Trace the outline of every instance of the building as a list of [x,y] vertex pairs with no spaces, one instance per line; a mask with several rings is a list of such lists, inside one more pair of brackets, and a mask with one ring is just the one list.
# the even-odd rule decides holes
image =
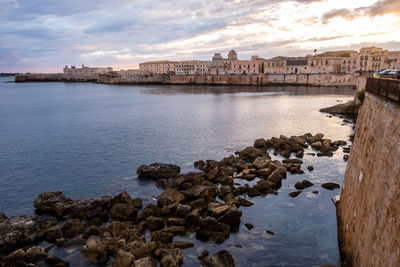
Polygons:
[[286,62],[287,58],[285,57],[279,56],[270,59],[266,59],[264,63],[264,73],[271,74],[282,73],[286,73],[287,71]]
[[340,73],[341,71],[342,60],[346,58],[344,57],[327,56],[321,55],[316,55],[311,57],[307,58],[308,62],[308,66],[309,67],[305,68],[303,72],[310,73]]
[[139,69],[130,69],[126,70],[121,70],[116,73],[121,76],[122,79],[127,80],[131,79],[132,78],[136,78],[134,77],[139,76],[148,74],[150,74],[146,72]]
[[175,71],[175,61],[163,60],[159,60],[161,61],[150,61],[144,62],[139,64],[139,70],[145,72],[145,73],[164,74],[174,73]]
[[394,70],[400,70],[400,51],[389,51],[387,60],[388,68]]
[[230,69],[229,67],[227,71],[228,73],[237,74],[257,74],[264,73],[264,67],[265,59],[259,57],[255,55],[249,60],[237,60],[236,56],[236,60],[232,60],[228,63],[230,63]]
[[194,60],[190,60],[188,61],[179,61],[175,63],[175,74],[178,75],[206,75],[208,72],[209,67],[209,63],[206,61]]
[[75,66],[71,66],[70,69],[67,65],[63,68],[63,72],[65,75],[85,78],[85,77],[89,78],[93,76],[93,77],[99,74],[105,74],[114,70],[113,69],[112,67],[89,67],[82,65],[82,68],[76,68]]
[[209,70],[210,74],[225,74],[228,68],[228,60],[223,58],[221,55],[221,53],[215,53],[210,64],[210,66]]
[[364,47],[360,49],[359,54],[359,70],[362,71],[380,71],[389,68],[388,59],[387,61],[388,55],[388,50],[384,50],[383,48],[379,48],[374,46],[370,47]]

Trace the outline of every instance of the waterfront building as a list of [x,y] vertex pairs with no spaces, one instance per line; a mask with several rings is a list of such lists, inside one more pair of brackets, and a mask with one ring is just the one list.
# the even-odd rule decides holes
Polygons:
[[257,74],[264,73],[264,69],[265,59],[261,58],[256,55],[249,60],[237,60],[237,56],[235,60],[231,60],[230,63],[230,67],[227,71],[228,73],[235,74]]
[[164,74],[175,73],[175,65],[176,61],[162,60],[158,60],[160,61],[150,61],[144,62],[139,64],[139,70],[145,72],[145,73]]
[[226,74],[230,64],[228,64],[229,60],[228,59],[224,59],[221,55],[221,53],[215,53],[210,64],[209,71],[210,74]]
[[187,61],[179,61],[175,63],[175,74],[178,75],[204,75],[208,73],[209,66],[209,62],[207,61],[193,60],[189,60]]
[[380,71],[389,68],[388,59],[387,61],[388,55],[388,50],[384,50],[383,48],[379,48],[374,46],[370,47],[364,47],[360,49],[359,54],[359,70],[362,71]]
[[67,75],[76,75],[81,76],[79,75],[86,76],[87,76],[95,74],[104,74],[113,71],[113,68],[111,67],[89,67],[82,65],[81,69],[74,66],[72,66],[69,68],[67,64],[63,69],[63,73]]
[[400,70],[400,51],[389,51],[388,54],[387,65],[388,63],[388,68],[394,70]]
[[118,76],[119,74],[123,80],[127,80],[134,77],[148,74],[150,73],[143,71],[139,69],[130,69],[126,70],[121,70],[116,72]]
[[287,71],[286,62],[287,58],[285,57],[280,56],[269,59],[266,59],[264,63],[264,73],[269,74],[286,73]]

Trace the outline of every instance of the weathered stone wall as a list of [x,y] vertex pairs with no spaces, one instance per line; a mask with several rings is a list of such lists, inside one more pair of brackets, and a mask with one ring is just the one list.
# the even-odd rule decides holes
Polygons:
[[341,252],[349,266],[399,266],[400,260],[400,129],[400,107],[377,96],[367,93],[357,121],[356,134],[344,180],[340,203],[338,207],[339,236],[343,237],[341,244]]
[[63,79],[63,74],[59,73],[55,74],[16,74],[15,77],[15,82],[22,82],[41,81],[62,81]]

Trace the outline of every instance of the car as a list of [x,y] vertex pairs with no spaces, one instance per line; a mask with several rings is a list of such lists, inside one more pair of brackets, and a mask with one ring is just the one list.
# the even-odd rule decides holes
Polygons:
[[388,75],[398,75],[400,72],[400,71],[396,70],[393,70],[389,72]]
[[378,73],[381,75],[388,75],[391,70],[384,70]]

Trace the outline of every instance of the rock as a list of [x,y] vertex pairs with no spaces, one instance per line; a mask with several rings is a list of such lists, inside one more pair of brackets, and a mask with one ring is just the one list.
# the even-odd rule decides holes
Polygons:
[[334,114],[344,114],[344,115],[348,114],[352,115],[354,114],[358,114],[360,106],[359,104],[356,104],[354,100],[351,100],[343,104],[339,104],[331,107],[325,108],[319,110],[320,112],[324,112]]
[[296,157],[301,158],[303,158],[304,154],[304,150],[301,150],[296,152]]
[[[212,217],[217,218],[225,214],[231,207],[228,205],[216,205],[218,206],[209,207],[209,211],[209,213]],[[208,205],[210,206],[212,204]]]
[[[120,238],[118,237],[112,237],[105,235],[104,235],[101,241],[107,249],[107,253],[110,255],[117,255],[119,250],[123,249],[126,245],[126,243],[125,239]],[[130,241],[131,239],[127,235],[126,240],[127,240]],[[134,241],[136,239],[134,238],[133,238]]]
[[194,167],[200,169],[205,167],[206,163],[202,160],[197,160],[199,161],[194,162]]
[[279,188],[281,185],[281,180],[286,177],[286,168],[284,167],[280,167],[276,169],[268,176],[267,180],[271,182],[275,185],[275,188]]
[[178,205],[176,209],[176,216],[180,217],[184,217],[188,214],[190,213],[191,209],[191,207],[187,205],[178,204]]
[[323,153],[317,153],[318,158],[319,157],[323,156],[332,157],[333,155],[333,153],[331,152],[325,152]]
[[7,218],[7,217],[4,213],[0,212],[0,222],[2,222],[8,219]]
[[250,197],[254,197],[262,195],[260,194],[262,193],[252,187],[250,187],[247,192],[247,195]]
[[132,221],[136,219],[138,212],[138,211],[135,207],[125,204],[119,203],[115,203],[117,204],[114,204],[110,211],[111,218],[123,221]]
[[298,159],[286,159],[282,161],[282,163],[287,164],[303,164],[303,161]]
[[76,202],[71,199],[66,198],[62,192],[58,191],[59,192],[48,192],[40,194],[38,196],[34,201],[33,205],[38,213],[46,213],[55,215],[61,218],[63,215],[71,213]]
[[221,217],[217,218],[218,222],[225,224],[229,226],[230,226],[231,230],[232,231],[236,232],[238,229],[239,224],[240,226],[241,221],[242,211],[238,210],[239,209],[235,206],[231,206],[227,212],[223,215]]
[[207,257],[203,258],[203,265],[206,266],[225,267],[233,267],[235,266],[234,261],[232,256],[228,251],[224,250],[223,250],[216,253],[211,257]]
[[215,218],[211,217],[204,217],[199,220],[199,227],[196,232],[196,238],[202,241],[207,241],[209,240],[219,244],[226,240],[229,237],[230,233],[230,228],[228,225],[218,222]]
[[347,161],[349,157],[350,156],[346,154],[343,156],[343,160],[346,161]]
[[27,259],[25,251],[23,249],[19,249],[15,251],[6,256],[3,261],[5,264],[0,266],[26,266],[27,262]]
[[334,190],[336,188],[340,188],[340,185],[336,183],[327,182],[329,183],[325,183],[321,185],[323,188],[330,190]]
[[254,226],[252,224],[248,223],[245,224],[245,225],[248,230],[250,230],[254,228]]
[[158,242],[162,242],[160,243],[166,244],[171,243],[173,240],[174,234],[170,232],[167,231],[166,232],[164,228],[163,230],[155,231],[152,234],[151,241]]
[[84,232],[82,235],[82,236],[84,239],[88,239],[88,238],[93,235],[97,236],[95,235],[100,235],[100,233],[97,227],[96,226],[92,226],[90,227],[85,231]]
[[273,235],[275,235],[275,233],[271,231],[267,230],[266,229],[266,233]]
[[38,243],[39,241],[43,240],[44,234],[45,231],[56,224],[57,222],[54,218],[42,219],[36,216],[15,216],[0,223],[0,254],[5,254],[10,252],[18,248],[29,245]]
[[132,253],[123,250],[119,250],[117,253],[116,260],[115,259],[114,267],[125,267],[136,266],[135,262],[135,258]]
[[256,148],[266,148],[267,146],[266,140],[262,138],[255,140],[254,145],[252,145]]
[[310,187],[314,185],[313,183],[307,180],[303,180],[302,183],[305,188],[306,188]]
[[[146,257],[139,259],[135,261],[133,266],[136,267],[157,267],[157,261],[151,257]],[[114,267],[116,267],[115,265]]]
[[293,197],[293,198],[298,196],[301,192],[302,191],[297,191],[289,193],[289,196]]
[[312,192],[312,193],[317,194],[320,192],[315,190],[313,191]]
[[48,256],[45,261],[46,264],[52,267],[67,267],[69,266],[69,262],[63,260],[55,256]]
[[319,141],[315,141],[317,142],[313,142],[311,145],[312,148],[319,149],[322,147],[322,143]]
[[184,249],[185,249],[189,248],[194,247],[194,243],[193,242],[185,241],[176,241],[171,243],[175,248]]
[[141,165],[137,170],[138,178],[145,178],[160,179],[160,178],[164,179],[168,179],[176,176],[180,171],[180,167],[175,165],[169,164],[159,163],[155,163],[148,166],[146,165]]
[[240,158],[248,162],[253,162],[257,157],[261,156],[266,155],[266,153],[259,149],[254,148],[249,146],[250,147],[247,147],[243,150],[239,152],[239,158]]
[[146,218],[151,215],[156,216],[156,217],[161,215],[161,209],[153,204],[147,204],[149,205],[145,206],[141,213],[137,216],[137,219],[140,221],[144,220]]
[[248,207],[253,205],[254,203],[251,202],[244,198],[240,197],[238,199],[240,207],[241,206],[243,206]]
[[160,262],[161,266],[164,267],[178,267],[182,265],[183,261],[183,254],[182,250],[178,248],[173,248],[175,249],[167,249],[163,250],[162,254],[162,258]]
[[258,157],[252,162],[254,163],[252,163],[254,167],[258,170],[259,169],[263,169],[268,167],[268,163],[272,160],[261,157]]
[[327,153],[331,151],[332,151],[330,144],[323,144],[321,148],[320,149],[321,152],[323,153]]
[[307,155],[315,156],[317,154],[313,153],[307,153]]
[[30,248],[29,248],[26,253],[26,256],[29,261],[29,262],[34,263],[38,261],[44,260],[47,256],[45,249],[39,246],[34,246]]
[[59,238],[55,240],[55,242],[56,246],[60,247],[64,245],[66,241],[67,240],[63,237],[61,238]]
[[279,153],[282,157],[289,158],[291,153],[290,150],[280,150]]
[[107,255],[107,250],[105,246],[101,241],[100,237],[98,236],[90,236],[88,240],[87,239],[86,244],[82,249],[82,254],[87,258],[89,262],[97,264],[97,263],[101,263],[107,261],[108,256]]
[[166,206],[170,205],[174,203],[179,203],[186,198],[185,197],[182,193],[181,193],[173,189],[166,189],[157,199],[157,206],[160,207]]
[[114,204],[119,203],[125,204],[133,208],[139,209],[142,208],[142,200],[143,199],[139,198],[132,199],[131,196],[125,191],[119,194],[112,199],[112,203]]
[[258,169],[257,172],[257,176],[262,177],[267,177],[272,173],[272,169],[268,168],[264,168],[262,169]]
[[314,167],[310,165],[311,166],[307,166],[307,168],[310,172],[314,170]]
[[301,183],[303,182],[296,182],[295,187],[297,189],[303,189],[306,187]]
[[44,236],[45,240],[46,240],[53,243],[58,239],[63,237],[64,235],[62,231],[60,226],[58,225],[56,225],[48,229],[44,232]]
[[69,220],[61,226],[61,228],[63,232],[65,237],[71,238],[79,234],[83,231],[84,227],[80,220],[78,219],[71,219]]
[[152,216],[150,216],[146,218],[145,221],[146,226],[150,231],[159,230],[163,228],[164,228],[165,224],[163,219],[158,217]]
[[[136,259],[147,257],[151,256],[152,252],[157,248],[157,246],[156,242],[145,243],[136,241],[128,243],[125,247],[126,248],[124,249],[133,254]],[[154,231],[153,234],[155,233]]]
[[167,221],[167,226],[185,226],[186,224],[186,223],[185,219],[179,218],[168,218]]
[[209,251],[205,250],[203,250],[197,258],[198,260],[202,260],[208,256],[209,255]]

